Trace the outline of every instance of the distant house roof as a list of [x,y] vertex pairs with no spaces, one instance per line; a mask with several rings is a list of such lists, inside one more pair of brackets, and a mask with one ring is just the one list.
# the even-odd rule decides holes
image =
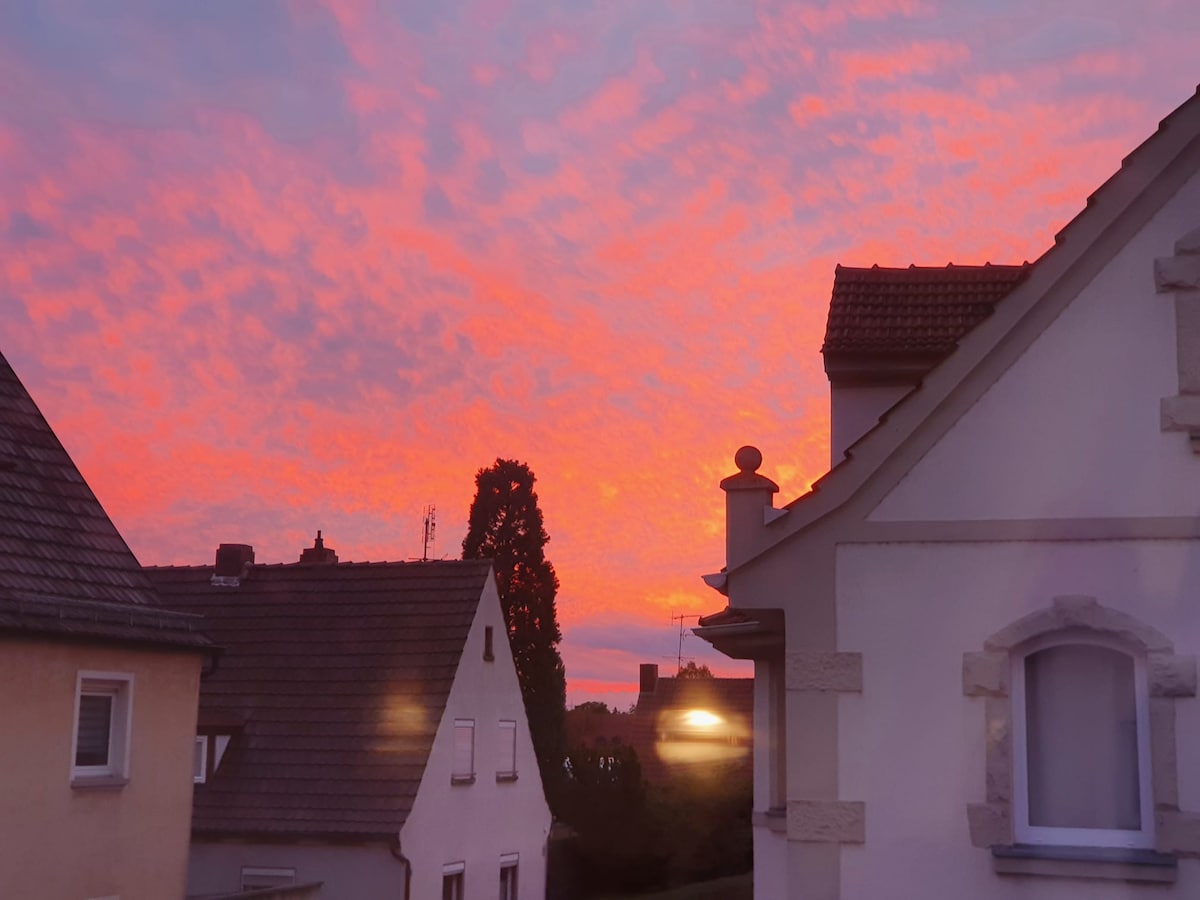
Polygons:
[[397,835],[412,807],[490,568],[490,561],[439,561],[404,563],[299,563],[250,567],[236,588],[212,584],[212,566],[148,568],[146,573],[172,608],[204,615],[209,633],[227,649],[217,671],[201,683],[200,721],[244,722],[216,772],[194,790],[194,834],[379,839]]
[[6,359],[0,354],[0,632],[40,633],[79,638],[95,638],[201,648],[210,645],[197,618],[164,610],[134,556]]
[[995,305],[1027,275],[1030,265],[950,265],[945,267],[867,268],[837,266],[822,351],[831,383],[914,383],[954,350],[959,340],[993,312]]

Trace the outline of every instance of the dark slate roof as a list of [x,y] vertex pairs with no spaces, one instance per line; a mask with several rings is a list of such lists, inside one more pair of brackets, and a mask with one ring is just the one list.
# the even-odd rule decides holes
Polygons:
[[164,567],[145,570],[169,606],[204,616],[209,633],[227,650],[215,673],[201,681],[200,721],[244,722],[215,774],[195,788],[193,830],[196,834],[301,837],[372,840],[396,835],[410,812],[490,567],[490,561],[437,561],[433,562],[254,565],[236,588],[211,585],[212,567]]
[[0,631],[34,633],[197,647],[209,646],[196,618],[173,613],[160,607],[153,589],[134,556],[5,358],[0,354]]
[[930,357],[933,364],[949,354],[965,334],[990,315],[995,305],[1027,275],[1030,265],[951,265],[944,267],[870,268],[836,267],[823,350],[828,366],[831,356],[896,355],[921,355]]

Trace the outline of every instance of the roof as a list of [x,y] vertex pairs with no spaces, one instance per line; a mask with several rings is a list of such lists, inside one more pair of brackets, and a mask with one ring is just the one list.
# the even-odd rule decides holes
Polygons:
[[920,380],[920,387],[852,447],[845,459],[813,484],[812,490],[786,505],[787,515],[778,516],[757,536],[742,558],[726,565],[730,577],[776,546],[847,509],[863,516],[933,445],[1098,274],[1177,190],[1200,169],[1200,90],[1161,121],[1158,130],[1124,159],[1119,170],[1087,198],[1086,207],[1056,234],[1054,245],[1031,265],[992,314],[961,337],[956,348]]
[[822,351],[831,380],[845,381],[849,377],[862,381],[896,368],[900,357],[914,358],[894,374],[913,382],[953,351],[962,337],[990,315],[996,306],[1028,273],[1029,265],[987,265],[887,268],[876,265],[866,269],[837,265]]
[[251,567],[237,588],[212,585],[212,566],[148,568],[146,572],[170,607],[204,615],[209,633],[227,649],[216,672],[201,682],[200,720],[243,722],[216,772],[194,790],[194,834],[374,839],[396,836],[411,810],[469,631],[490,571],[490,561],[438,561],[403,563],[284,564]]
[[35,633],[193,647],[209,646],[197,619],[163,610],[141,567],[7,360],[0,354],[0,632]]

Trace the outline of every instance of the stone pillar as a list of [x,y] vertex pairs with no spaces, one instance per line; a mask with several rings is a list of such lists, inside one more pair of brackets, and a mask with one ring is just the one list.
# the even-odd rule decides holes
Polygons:
[[767,510],[773,509],[773,495],[780,489],[773,481],[756,473],[762,462],[762,454],[756,447],[744,446],[735,453],[735,463],[741,471],[719,482],[721,489],[726,492],[726,568],[731,569],[751,558],[760,533],[767,520]]

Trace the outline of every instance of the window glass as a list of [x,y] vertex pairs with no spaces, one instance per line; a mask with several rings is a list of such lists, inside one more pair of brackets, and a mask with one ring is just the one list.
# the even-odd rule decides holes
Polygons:
[[512,775],[516,773],[515,756],[516,722],[511,720],[501,720],[498,724],[498,743],[499,753],[497,775]]
[[110,693],[82,693],[79,699],[79,716],[75,755],[75,766],[108,766],[109,760],[114,695]]
[[452,778],[467,778],[473,776],[474,772],[473,744],[474,734],[474,720],[455,720]]
[[463,900],[464,875],[461,871],[453,874],[444,874],[443,879],[442,900]]
[[499,900],[516,900],[517,896],[517,862],[506,863],[502,861],[500,871],[499,894]]
[[1056,645],[1031,654],[1025,658],[1025,696],[1029,826],[1042,827],[1137,830],[1141,828],[1137,720],[1133,658],[1112,648],[1087,644]]

